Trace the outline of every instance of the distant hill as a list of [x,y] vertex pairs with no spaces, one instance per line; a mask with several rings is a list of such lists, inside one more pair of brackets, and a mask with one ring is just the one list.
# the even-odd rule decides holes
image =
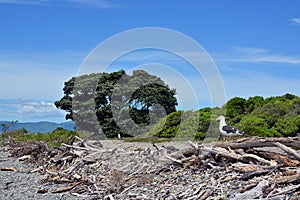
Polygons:
[[[19,123],[15,124],[13,127],[8,130],[14,130],[18,129],[23,128],[27,129],[29,132],[36,133],[44,133],[51,132],[56,129],[56,128],[61,127],[68,130],[74,130],[74,122],[70,121],[70,122],[59,123],[49,122],[43,121],[45,122],[37,122]],[[9,123],[8,121],[0,121],[0,124],[4,124]],[[1,130],[0,130],[1,133],[3,131]]]

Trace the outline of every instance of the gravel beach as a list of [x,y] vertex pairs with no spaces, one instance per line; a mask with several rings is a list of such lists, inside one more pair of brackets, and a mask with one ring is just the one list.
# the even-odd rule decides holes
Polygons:
[[[7,148],[0,144],[0,168],[11,168],[16,171],[0,171],[0,192],[1,190],[0,199],[3,200],[36,199],[83,199],[94,199],[94,197],[86,197],[74,196],[69,193],[56,194],[51,192],[59,187],[67,187],[67,184],[59,184],[59,186],[56,184],[43,183],[42,180],[48,177],[39,173],[40,172],[31,173],[29,172],[37,168],[33,164],[26,161],[19,161],[17,157],[12,157]],[[148,148],[153,147],[151,143],[141,143],[135,142],[129,143],[125,143],[121,141],[113,140],[114,141],[106,140],[101,142],[104,149],[112,148],[127,149],[144,148]],[[169,143],[161,143],[157,144],[158,147],[162,147],[166,145],[175,145],[174,141]],[[176,146],[181,149],[185,147],[187,143],[180,143],[176,142]],[[49,192],[43,194],[37,192],[41,190],[48,190]]]
[[[213,149],[191,143],[175,141],[157,144],[138,142],[125,142],[117,140],[104,140],[99,145],[99,141],[86,141],[83,146],[78,143],[71,145],[66,144],[58,148],[48,148],[42,143],[18,143],[7,145],[0,144],[0,199],[83,199],[105,199],[109,200],[120,199],[143,199],[174,200],[178,199],[223,200],[231,199],[238,200],[254,199],[277,200],[299,200],[300,188],[299,161],[294,160],[290,163],[280,164],[280,159],[275,165],[267,160],[257,157],[253,154],[249,159],[242,159],[242,163],[232,158],[243,152],[239,148],[235,152],[226,150],[226,148],[217,147]],[[32,157],[25,161],[19,161],[24,155]],[[220,143],[219,145],[227,145],[230,143]],[[294,138],[294,142],[298,142],[298,138]],[[254,149],[263,152],[267,150]],[[257,164],[252,163],[254,158]],[[36,171],[31,173],[32,169]]]
[[28,173],[32,170],[36,168],[33,165],[24,161],[18,161],[17,158],[9,156],[11,154],[7,152],[6,148],[0,147],[0,168],[12,168],[17,171],[0,171],[0,192],[1,190],[0,199],[3,200],[9,200],[32,199],[75,199],[67,193],[59,194],[48,193],[46,194],[39,194],[38,191],[42,189],[46,189],[50,191],[58,186],[52,185],[41,184],[41,180],[47,176],[36,173]]

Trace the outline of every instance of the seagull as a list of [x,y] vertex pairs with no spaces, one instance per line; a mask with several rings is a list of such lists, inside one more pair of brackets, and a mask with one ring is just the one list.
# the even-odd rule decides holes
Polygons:
[[224,116],[220,116],[215,120],[220,121],[219,128],[219,130],[224,140],[226,139],[226,136],[235,135],[242,135],[245,133],[240,133],[238,129],[232,127],[227,125],[225,121],[225,117]]

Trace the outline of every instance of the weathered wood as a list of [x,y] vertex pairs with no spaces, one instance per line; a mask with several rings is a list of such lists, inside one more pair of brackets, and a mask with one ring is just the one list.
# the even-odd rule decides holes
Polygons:
[[[295,152],[291,152],[289,148],[300,140],[293,138],[262,138],[255,137],[220,143],[213,143],[209,146],[187,141],[185,149],[175,143],[165,144],[140,144],[130,143],[125,145],[120,145],[120,141],[101,142],[105,148],[100,147],[96,141],[83,140],[78,137],[79,143],[65,144],[61,148],[49,149],[37,144],[34,153],[29,155],[33,158],[28,160],[37,162],[37,169],[31,171],[39,171],[47,176],[41,182],[55,184],[63,183],[67,186],[51,191],[55,193],[68,192],[74,196],[86,198],[114,199],[191,199],[238,199],[245,200],[258,198],[263,199],[280,199],[285,195],[289,195],[293,192],[299,195],[300,165]],[[23,152],[21,147],[13,147],[16,157],[27,155],[33,148],[26,147]],[[279,144],[283,145],[289,149],[282,152]]]
[[267,196],[268,197],[275,197],[279,195],[286,194],[294,191],[300,188],[300,184],[296,185],[286,187],[281,191],[276,193],[272,193]]
[[271,164],[271,162],[267,160],[256,155],[250,154],[246,154],[240,155],[236,153],[233,151],[229,151],[223,148],[218,147],[212,148],[206,147],[202,147],[201,151],[208,151],[208,152],[220,155],[224,157],[231,158],[237,160],[242,160],[244,158],[251,158],[255,159],[260,162],[264,164],[269,165]]
[[181,160],[179,160],[167,155],[165,155],[165,157],[172,161],[181,165],[182,164]]
[[11,171],[12,172],[17,171],[15,168],[11,167],[2,167],[4,168],[0,168],[0,171]]
[[294,181],[300,180],[300,174],[294,174],[296,175],[288,176],[282,176],[274,179],[272,182],[279,184],[285,184],[290,183]]
[[198,142],[194,143],[192,141],[188,141],[189,144],[196,150],[200,149],[199,148]]
[[272,172],[272,169],[269,169],[265,170],[258,170],[248,171],[244,173],[244,174],[241,178],[241,180],[245,181],[246,180],[250,179],[256,176],[260,176],[270,173],[271,170]]
[[273,143],[278,142],[287,146],[292,147],[300,148],[300,137],[277,138],[264,138],[256,137],[252,137],[246,139],[244,138],[240,140],[233,141],[227,142],[218,142],[213,145],[216,147],[221,147],[226,148],[230,147],[231,149],[244,148],[264,147],[270,147],[277,146]]
[[66,143],[62,143],[62,147],[63,146],[70,148],[81,150],[84,150],[89,151],[90,149],[89,148],[77,146],[65,144]]
[[268,185],[270,183],[266,180],[264,180],[260,182],[255,187],[250,190],[243,193],[240,193],[235,196],[234,200],[243,200],[254,199],[262,195],[263,193],[262,188]]
[[205,200],[206,199],[212,194],[213,190],[209,188],[209,189],[206,190],[204,194],[200,196],[199,200]]
[[232,165],[235,170],[241,172],[245,173],[245,172],[257,170],[263,170],[263,167],[261,165],[257,165],[242,163],[238,162],[240,163],[233,163]]
[[31,155],[25,155],[23,156],[18,158],[19,161],[22,161],[27,160],[32,158]]
[[248,152],[250,152],[255,153],[261,157],[263,157],[263,158],[276,161],[277,164],[282,166],[286,166],[295,167],[299,165],[300,163],[298,160],[295,160],[288,157],[288,156],[277,153],[271,152],[265,151],[267,150],[261,151],[252,151],[252,150]]
[[274,142],[275,145],[284,151],[294,156],[295,156],[296,159],[300,160],[300,154],[295,151],[295,150],[284,145],[278,142]]
[[46,189],[40,189],[36,192],[42,194],[48,193],[48,190]]
[[50,192],[53,193],[61,193],[65,192],[70,191],[76,187],[77,186],[81,184],[86,182],[85,179],[84,181],[80,181],[73,184],[69,187],[60,188],[56,190]]

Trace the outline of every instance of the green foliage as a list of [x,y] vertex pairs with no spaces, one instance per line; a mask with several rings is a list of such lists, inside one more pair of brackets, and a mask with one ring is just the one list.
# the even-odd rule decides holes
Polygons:
[[173,137],[179,138],[203,139],[210,126],[212,122],[211,118],[212,118],[212,108],[204,108],[197,111],[180,111],[174,112],[170,114],[150,129],[147,135],[152,135],[160,137],[168,138]]
[[299,132],[300,128],[300,116],[294,117],[291,116],[287,116],[287,117],[279,119],[275,124],[274,127],[278,132],[282,133],[282,135],[287,137],[288,136],[294,136],[295,134],[295,133]]
[[290,113],[288,113],[292,116],[296,116],[300,115],[300,98],[294,98],[296,99],[292,99],[290,102]]
[[269,129],[265,127],[250,126],[246,126],[241,129],[242,130],[246,133],[246,136],[251,136],[268,137],[281,137],[282,135],[280,133],[273,129]]
[[250,97],[246,100],[245,105],[245,110],[247,114],[249,114],[255,109],[264,105],[265,103],[264,98],[260,96],[253,96],[255,97]]
[[256,116],[251,115],[247,115],[249,116],[246,116],[238,123],[238,127],[245,127],[249,126],[256,127],[261,127],[268,128],[268,125],[264,119]]
[[245,113],[246,105],[246,100],[243,98],[237,97],[235,97],[231,99],[225,104],[226,111],[226,115],[235,123],[239,122],[241,120],[241,116]]
[[[245,99],[238,97],[236,97],[228,101],[222,108],[227,110],[226,120],[229,125],[238,128],[241,132],[245,132],[247,136],[275,137],[290,136],[295,136],[295,134],[300,132],[300,98],[294,95],[286,94],[285,95],[276,97],[264,98],[260,96],[256,96]],[[214,137],[219,133],[218,126],[220,125],[214,120],[222,113],[222,109],[216,108],[204,108],[197,111],[184,111],[172,113],[153,127],[148,133],[148,135],[155,135],[160,137],[193,138],[201,140],[208,134]]]
[[73,120],[72,104],[72,100],[73,90],[76,78],[74,77],[64,83],[64,87],[63,90],[65,95],[64,95],[62,99],[59,100],[54,103],[57,108],[64,110],[69,113],[66,116],[66,120],[70,119]]
[[290,94],[284,94],[286,95],[266,98],[264,101],[261,97],[249,98],[246,103],[251,100],[254,110],[246,115],[242,119],[236,126],[240,127],[240,130],[245,131],[248,135],[269,136],[295,136],[296,133],[300,131],[300,98],[294,95]]
[[276,103],[268,103],[258,108],[252,112],[252,115],[256,116],[265,120],[268,125],[268,128],[272,128],[278,120],[287,114],[289,110],[289,108],[287,104],[275,102]]
[[159,121],[161,117],[176,111],[177,101],[175,97],[176,91],[169,88],[159,77],[151,75],[142,70],[138,70],[134,71],[132,76],[128,75],[123,69],[117,72],[97,74],[83,75],[79,77],[74,77],[65,83],[64,92],[64,97],[55,103],[57,108],[67,111],[66,118],[74,120],[76,124],[76,129],[101,134],[103,130],[105,136],[110,138],[115,137],[119,134],[122,136],[138,135],[148,131],[147,125],[155,123]]
[[4,133],[1,135],[1,139],[4,140],[12,140],[20,142],[35,141],[39,141],[47,143],[48,147],[55,146],[60,146],[62,142],[63,143],[68,143],[73,140],[74,136],[78,136],[78,133],[60,128],[56,128],[53,132],[49,133],[40,133],[36,134],[30,133],[26,133],[26,130],[22,129],[20,129],[13,131]]
[[[107,137],[116,137],[118,133],[123,136],[136,135],[150,136],[168,138],[185,138],[202,140],[208,134],[212,138],[219,134],[218,123],[214,120],[226,110],[226,120],[229,125],[237,128],[248,136],[274,137],[289,136],[293,136],[300,131],[300,98],[291,94],[266,98],[259,96],[250,97],[246,99],[239,97],[235,97],[229,100],[222,108],[205,108],[195,111],[176,111],[174,107],[178,104],[175,97],[175,90],[170,90],[160,78],[149,74],[142,70],[134,71],[132,76],[128,75],[122,70],[117,72],[109,73],[85,75],[77,78],[73,78],[66,82],[64,88],[65,96],[59,101],[55,102],[55,106],[68,112],[67,118],[73,119],[76,118],[76,122],[81,122],[76,126],[92,132],[99,132],[100,126]],[[138,137],[137,140],[147,140],[142,137]],[[154,124],[149,131],[148,125]],[[87,120],[94,116],[93,120]],[[73,87],[78,84],[78,88]],[[78,107],[76,103],[81,103]],[[91,87],[96,84],[96,87]]]
[[182,111],[178,111],[170,114],[166,117],[162,119],[150,129],[148,135],[153,135],[155,136],[168,138],[175,137],[179,127],[181,121]]
[[17,138],[24,135],[25,133],[23,129],[18,129],[13,131],[9,131],[3,132],[0,136],[1,136],[1,140],[4,140]]

